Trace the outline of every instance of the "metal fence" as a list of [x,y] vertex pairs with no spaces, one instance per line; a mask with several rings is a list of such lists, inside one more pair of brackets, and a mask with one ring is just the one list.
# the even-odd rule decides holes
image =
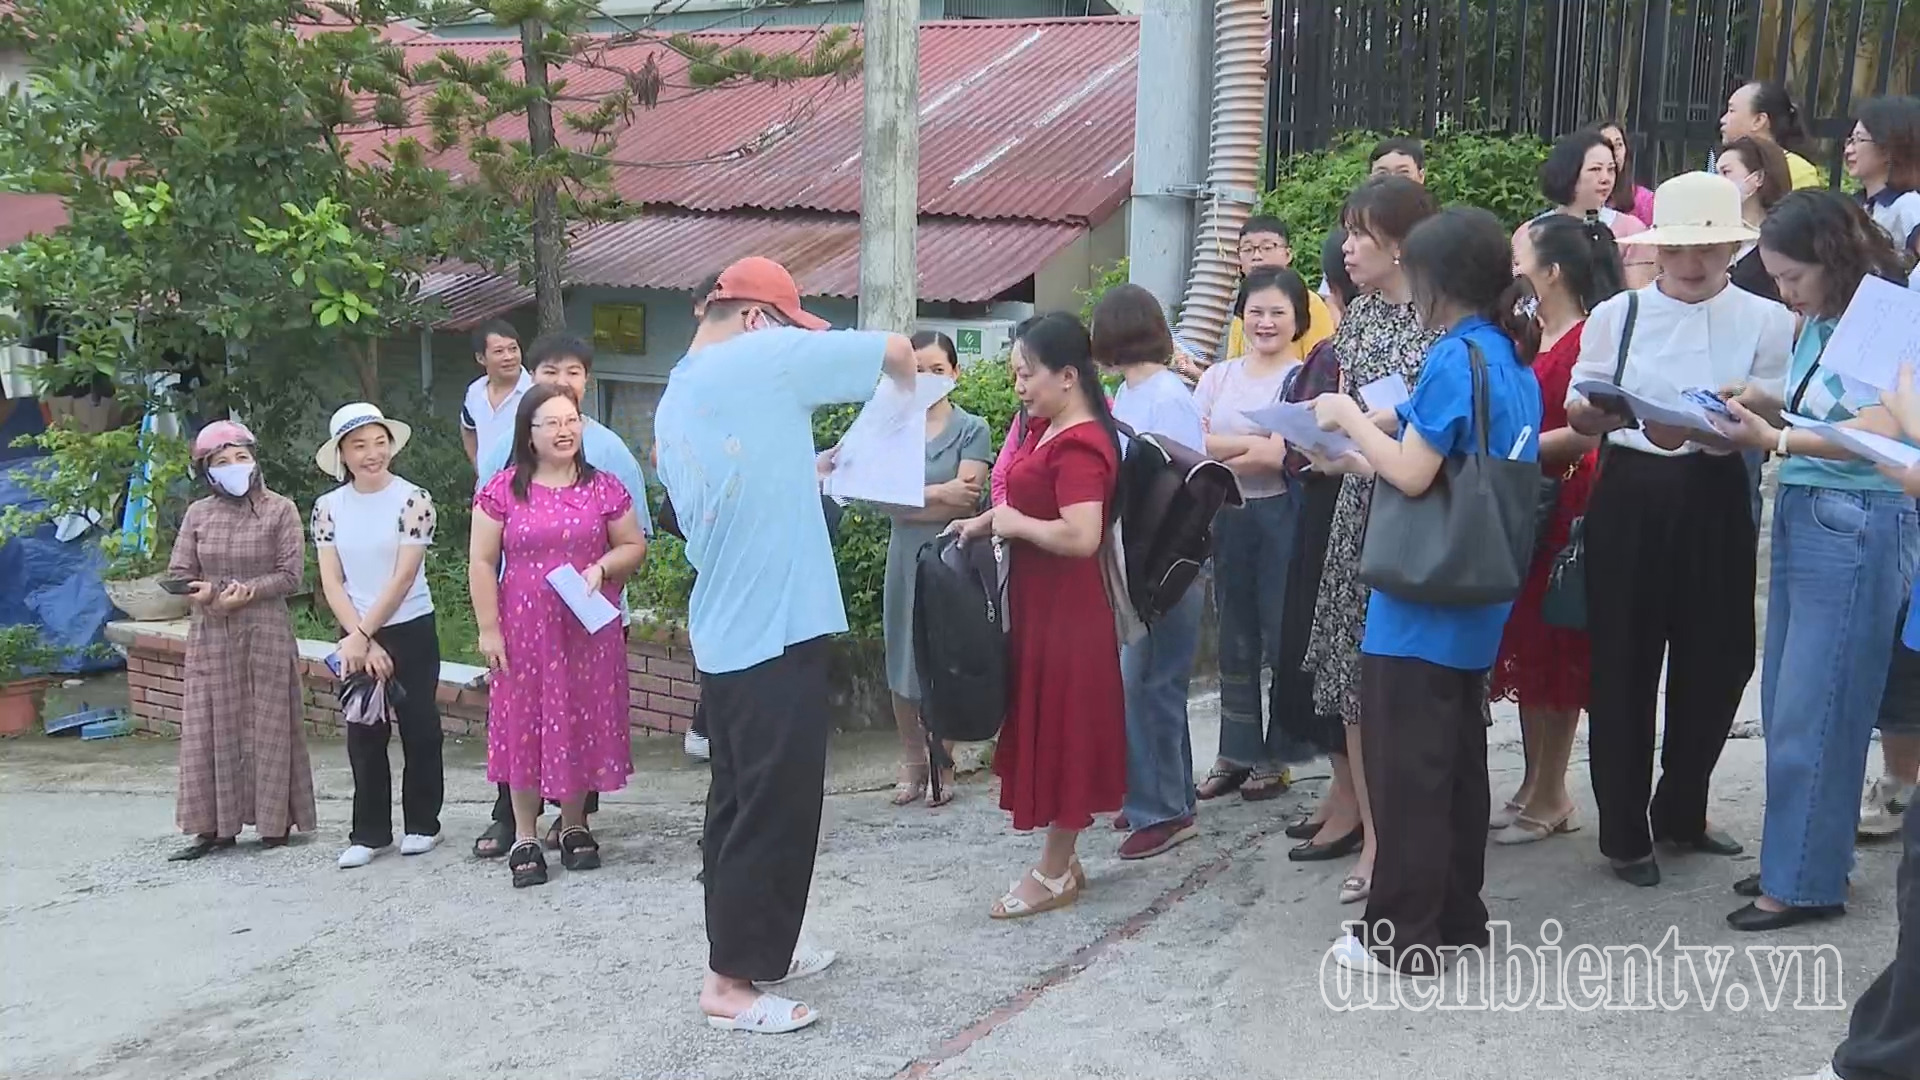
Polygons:
[[1728,93],[1751,78],[1778,81],[1789,86],[1819,146],[1818,160],[1836,175],[1854,104],[1868,97],[1920,89],[1920,0],[1273,0],[1268,181],[1280,156],[1324,147],[1343,130],[1397,130],[1430,135],[1443,128],[1530,133],[1549,140],[1605,119],[1618,119],[1637,142],[1636,162],[1642,183],[1701,165],[1717,140]]

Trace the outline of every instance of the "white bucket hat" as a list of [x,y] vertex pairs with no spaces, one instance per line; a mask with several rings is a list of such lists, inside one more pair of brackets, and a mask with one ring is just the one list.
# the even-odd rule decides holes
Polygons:
[[316,451],[315,460],[320,469],[337,480],[346,479],[346,471],[340,460],[339,447],[342,438],[351,431],[372,424],[381,424],[390,434],[392,454],[397,454],[410,442],[411,426],[403,422],[387,418],[376,405],[359,402],[339,407],[329,420],[329,437]]
[[1739,190],[1730,180],[1713,173],[1692,172],[1676,176],[1661,184],[1655,193],[1652,227],[1646,231],[1616,238],[1619,245],[1652,245],[1666,247],[1704,246],[1746,243],[1757,239],[1759,231],[1744,221]]

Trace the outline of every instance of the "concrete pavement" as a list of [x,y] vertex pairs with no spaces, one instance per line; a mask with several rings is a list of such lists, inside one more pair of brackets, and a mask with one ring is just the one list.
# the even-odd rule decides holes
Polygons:
[[[171,864],[173,744],[129,739],[87,744],[24,738],[0,745],[0,810],[11,824],[0,910],[0,1073],[17,1079],[203,1077],[268,1080],[532,1077],[875,1078],[1473,1077],[1775,1078],[1817,1070],[1845,1028],[1846,1012],[1764,1007],[1752,965],[1736,952],[1715,1008],[1638,1011],[1334,1011],[1323,999],[1322,956],[1346,916],[1334,894],[1350,863],[1290,864],[1279,828],[1322,780],[1303,781],[1296,799],[1207,804],[1201,839],[1145,863],[1115,860],[1116,835],[1098,827],[1083,844],[1093,887],[1075,908],[1021,923],[989,922],[987,906],[1032,857],[1037,841],[1011,833],[984,775],[962,783],[960,801],[939,811],[888,807],[892,738],[863,736],[837,740],[810,933],[842,957],[829,974],[794,989],[826,1016],[808,1033],[766,1038],[709,1031],[693,1002],[704,954],[697,846],[705,772],[680,760],[676,740],[645,740],[632,786],[608,798],[599,825],[607,866],[529,890],[511,890],[504,865],[466,854],[491,801],[477,744],[449,745],[446,844],[431,854],[339,871],[351,787],[340,743],[313,743],[322,828],[315,840],[268,852],[251,843],[193,864]],[[1548,917],[1565,924],[1565,945],[1656,945],[1671,927],[1681,945],[1836,945],[1849,1003],[1892,949],[1894,848],[1863,848],[1849,917],[1763,939],[1732,934],[1720,920],[1740,902],[1728,889],[1754,860],[1665,855],[1662,887],[1638,891],[1608,875],[1590,827],[1570,837],[1489,853],[1489,906],[1528,945]],[[1761,805],[1760,742],[1734,740],[1720,768],[1715,820],[1757,849]],[[1500,708],[1493,736],[1496,796],[1516,783],[1520,762],[1516,718]],[[1210,751],[1218,729],[1211,701],[1195,702],[1195,746]],[[1594,821],[1581,744],[1574,769],[1584,819]],[[1745,1010],[1728,1005],[1733,982],[1748,986]]]

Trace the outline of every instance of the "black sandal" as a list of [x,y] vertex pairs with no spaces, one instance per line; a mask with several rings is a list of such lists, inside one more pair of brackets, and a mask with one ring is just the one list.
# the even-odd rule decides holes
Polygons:
[[563,831],[559,839],[563,867],[571,871],[598,869],[601,865],[597,841],[585,826],[574,826]]
[[290,836],[290,832],[276,837],[266,836],[261,837],[261,844],[264,849],[274,849],[286,846],[289,842]]
[[1210,770],[1206,778],[1196,789],[1197,798],[1204,801],[1221,797],[1240,788],[1252,773],[1251,768],[1224,768],[1216,766]]
[[197,860],[217,850],[233,848],[237,841],[233,838],[220,838],[208,835],[198,835],[189,845],[174,852],[167,857],[167,861],[175,861],[180,862]]
[[548,869],[540,843],[536,840],[528,839],[516,842],[508,854],[508,864],[512,874],[512,887],[521,888],[544,884],[548,882]]
[[[513,828],[510,822],[494,821],[488,827],[475,841],[472,849],[475,857],[485,859],[497,858],[506,855],[512,845],[513,837]],[[482,847],[491,844],[491,850]]]

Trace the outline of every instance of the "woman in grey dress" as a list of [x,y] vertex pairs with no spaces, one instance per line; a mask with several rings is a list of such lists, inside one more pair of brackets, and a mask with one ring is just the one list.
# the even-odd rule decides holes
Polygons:
[[[943,398],[927,411],[925,453],[926,473],[925,508],[893,511],[883,595],[883,616],[887,677],[902,748],[900,775],[891,801],[897,806],[910,805],[926,793],[930,765],[919,710],[921,693],[912,650],[912,623],[916,561],[921,548],[941,533],[951,521],[977,514],[994,454],[987,423]],[[949,377],[959,376],[955,344],[943,333],[922,332],[913,336],[919,373]],[[950,774],[942,777],[939,800],[929,805],[943,805],[954,797]]]

